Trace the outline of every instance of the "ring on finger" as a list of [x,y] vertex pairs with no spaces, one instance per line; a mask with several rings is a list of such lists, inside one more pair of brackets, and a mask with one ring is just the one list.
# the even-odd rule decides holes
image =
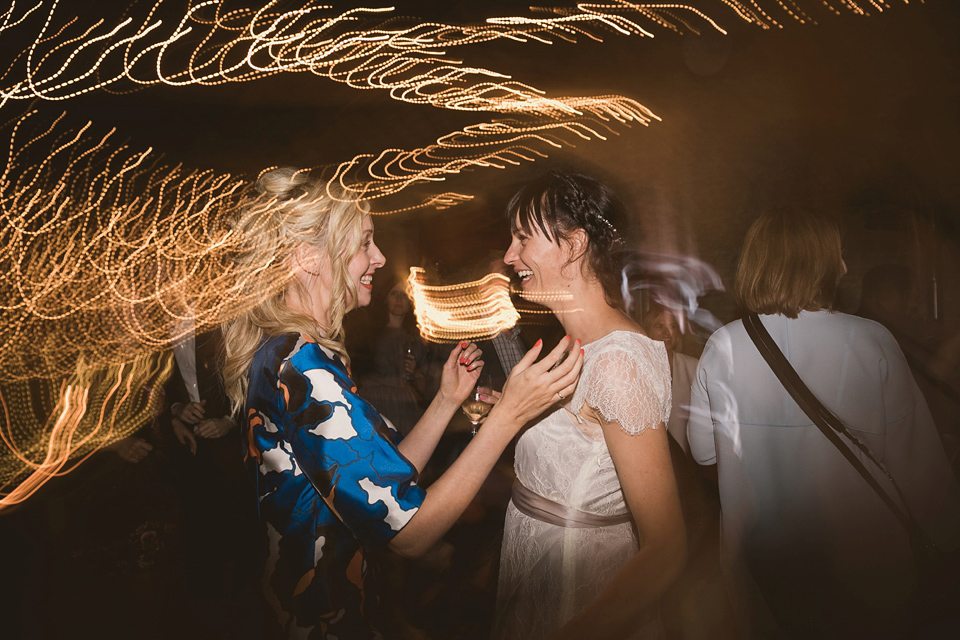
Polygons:
[[558,397],[561,401],[565,399],[565,397],[562,393],[558,391],[557,394]]

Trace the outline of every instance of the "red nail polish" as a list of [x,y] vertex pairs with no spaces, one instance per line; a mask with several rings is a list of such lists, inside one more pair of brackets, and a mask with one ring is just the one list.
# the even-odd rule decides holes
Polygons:
[[571,337],[568,333],[565,337],[566,340],[569,340]]
[[540,346],[542,343],[542,339],[538,339],[534,346]]
[[583,355],[584,355],[584,349],[581,348],[580,350],[580,354]]

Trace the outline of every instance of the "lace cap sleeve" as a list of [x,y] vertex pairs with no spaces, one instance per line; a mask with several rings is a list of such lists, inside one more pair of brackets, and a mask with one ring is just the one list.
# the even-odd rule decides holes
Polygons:
[[627,332],[617,332],[603,339],[603,344],[596,344],[596,352],[588,354],[572,403],[572,408],[577,413],[586,404],[600,413],[606,421],[618,421],[624,432],[635,435],[669,420],[671,401],[671,385],[669,365],[663,344],[649,339],[644,336]]

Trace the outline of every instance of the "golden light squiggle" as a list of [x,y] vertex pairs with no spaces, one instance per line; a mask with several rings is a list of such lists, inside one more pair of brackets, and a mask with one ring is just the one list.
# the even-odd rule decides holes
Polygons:
[[408,279],[408,291],[414,304],[414,309],[421,336],[431,342],[448,343],[466,339],[473,340],[488,339],[517,324],[519,316],[510,299],[508,278],[501,274],[490,274],[479,280],[455,285],[434,285],[427,283],[425,270],[419,267],[412,267]]
[[428,284],[426,271],[420,267],[412,267],[407,282],[407,291],[413,301],[416,318],[421,337],[428,341],[440,343],[455,342],[461,340],[486,340],[515,325],[521,320],[521,313],[512,302],[511,293],[534,305],[523,305],[523,314],[534,314],[572,313],[582,310],[574,308],[558,311],[548,309],[541,306],[544,302],[562,300],[569,301],[573,297],[567,292],[529,292],[511,287],[509,277],[499,273],[492,273],[476,281],[443,285]]
[[594,98],[557,98],[574,111],[566,117],[503,120],[473,125],[442,137],[435,143],[426,147],[410,150],[387,149],[376,155],[362,154],[335,167],[327,181],[337,184],[351,198],[369,200],[396,194],[413,184],[440,180],[469,168],[503,168],[546,156],[545,149],[574,146],[577,140],[605,139],[618,133],[612,125],[646,124],[660,118],[638,102],[619,96],[602,96]]
[[[294,9],[279,10],[280,0],[272,0],[259,9],[242,8],[228,9],[224,0],[194,1],[180,19],[170,26],[158,17],[164,1],[159,0],[139,19],[129,17],[109,29],[102,20],[81,30],[75,17],[55,32],[52,27],[59,0],[36,3],[15,20],[16,2],[11,3],[0,32],[25,25],[28,17],[44,6],[50,7],[31,44],[0,79],[0,103],[24,99],[65,100],[129,80],[134,86],[167,85],[216,85],[231,82],[243,82],[283,72],[307,72],[361,89],[385,90],[396,100],[448,109],[494,111],[503,113],[541,111],[548,102],[540,91],[486,68],[466,66],[445,56],[449,49],[504,39],[548,43],[557,38],[572,41],[581,35],[600,40],[593,30],[609,27],[624,35],[654,35],[646,27],[616,12],[593,8],[560,17],[490,19],[487,24],[462,26],[382,16],[393,8],[359,8],[331,15],[331,7],[307,0]],[[676,30],[681,28],[660,5],[616,3],[613,8],[629,7],[655,26]],[[682,5],[664,5],[672,11],[688,12],[720,30],[704,13]],[[563,111],[566,107],[558,102],[551,107]]]
[[423,201],[419,203],[398,209],[388,210],[375,210],[371,211],[371,215],[391,215],[400,213],[404,213],[420,209],[429,208],[437,210],[443,210],[474,199],[474,196],[452,192],[444,192],[427,198]]
[[[554,17],[518,16],[489,18],[486,24],[461,26],[382,17],[393,8],[357,8],[331,16],[331,7],[306,0],[293,9],[280,10],[281,0],[272,0],[259,8],[228,8],[225,0],[203,0],[190,3],[183,16],[168,25],[159,16],[164,0],[157,0],[140,18],[128,17],[110,28],[101,20],[82,28],[74,17],[57,29],[53,27],[59,0],[39,1],[18,13],[15,0],[0,18],[0,37],[14,29],[31,27],[44,7],[48,8],[29,45],[0,78],[0,106],[10,101],[38,99],[60,101],[126,82],[132,86],[169,85],[217,85],[230,82],[243,82],[285,72],[307,72],[361,89],[385,90],[396,100],[448,109],[515,113],[542,112],[550,101],[538,90],[489,69],[467,66],[446,56],[449,49],[499,40],[550,43],[556,39],[575,41],[582,36],[600,41],[599,30],[609,30],[622,35],[654,36],[652,29],[697,33],[704,27],[726,33],[717,20],[702,10],[680,3],[636,3],[619,0],[607,4],[580,3],[568,8],[547,9]],[[766,28],[783,28],[774,14],[782,14],[801,23],[814,22],[796,0],[714,0],[717,13],[733,11],[730,17]],[[806,4],[822,6],[838,14],[843,10],[866,16],[889,7],[886,3],[845,0],[839,4],[822,0]],[[558,102],[551,107],[563,111],[566,107]]]
[[[0,485],[14,487],[0,499],[0,509],[25,499],[44,482],[107,443],[127,435],[145,423],[160,404],[158,389],[172,367],[167,351],[182,335],[187,314],[201,332],[255,303],[242,293],[252,279],[276,291],[287,285],[291,271],[283,264],[233,265],[229,259],[241,240],[225,224],[237,203],[250,191],[249,180],[162,164],[150,150],[137,152],[112,142],[113,132],[91,138],[89,126],[65,132],[57,120],[38,134],[27,133],[36,111],[12,121],[6,161],[0,173],[0,434]],[[612,2],[554,10],[552,17],[493,18],[483,25],[459,26],[386,17],[387,9],[355,9],[339,14],[309,0],[287,10],[276,0],[258,9],[227,9],[224,0],[195,1],[172,25],[159,18],[162,1],[152,4],[145,15],[108,26],[103,20],[82,28],[77,18],[55,27],[58,3],[40,0],[24,8],[15,2],[0,17],[0,39],[41,25],[32,40],[0,77],[0,107],[19,100],[63,101],[99,89],[118,91],[153,85],[210,85],[246,81],[283,72],[307,72],[359,89],[386,91],[393,99],[440,108],[496,114],[497,119],[465,127],[421,148],[362,155],[329,168],[323,178],[343,186],[352,198],[375,200],[398,195],[413,184],[435,183],[469,168],[502,168],[546,156],[547,151],[588,139],[602,139],[633,123],[647,124],[657,117],[637,102],[624,96],[556,97],[497,72],[449,58],[450,49],[500,40],[545,44],[558,40],[599,39],[602,32],[649,37],[657,29],[682,32],[721,28],[722,19],[681,4]],[[496,275],[468,284],[434,288],[411,275],[411,288],[420,298],[418,320],[429,339],[439,341],[489,337],[517,322],[505,277]],[[781,28],[784,16],[802,22],[811,21],[798,0],[770,2],[715,0],[731,17],[767,28]],[[404,207],[374,207],[381,213],[449,207],[472,197],[468,194],[443,193]],[[838,8],[821,1],[829,10],[867,14],[885,10],[884,3],[845,0]]]
[[[63,474],[82,462],[101,447],[132,433],[151,420],[163,406],[162,385],[172,370],[172,358],[168,353],[150,355],[122,365],[96,369],[79,367],[75,374],[60,381],[41,380],[0,383],[0,407],[2,411],[0,438],[5,446],[0,452],[0,486],[16,481],[12,489],[0,499],[0,509],[19,503],[28,498],[52,477]],[[44,404],[55,398],[55,406],[49,415],[39,416],[29,408]]]
[[[203,172],[187,172],[178,167],[157,166],[151,151],[133,152],[123,146],[109,147],[111,132],[99,139],[83,137],[87,129],[65,133],[58,129],[59,120],[33,138],[22,132],[36,114],[31,111],[13,124],[7,160],[0,175],[0,288],[3,292],[0,328],[0,381],[60,376],[95,345],[98,362],[104,366],[128,362],[139,355],[165,348],[179,336],[169,327],[187,313],[187,299],[200,311],[199,325],[214,323],[229,305],[224,299],[225,284],[233,280],[218,261],[230,248],[231,236],[222,229],[223,210],[249,187],[245,180]],[[28,164],[29,151],[43,143],[52,148],[39,163]]]
[[72,466],[67,463],[146,425],[160,403],[160,389],[172,366],[167,350],[183,337],[182,318],[191,314],[201,332],[252,303],[238,293],[251,278],[271,287],[284,287],[291,270],[283,265],[235,266],[227,258],[240,242],[225,224],[230,212],[250,187],[244,180],[159,165],[150,151],[138,152],[110,144],[112,132],[98,138],[87,136],[89,126],[77,131],[62,130],[59,118],[36,134],[27,133],[36,116],[33,110],[12,123],[6,161],[0,173],[0,401],[3,411],[0,426],[0,485],[14,487],[0,499],[0,509],[25,499],[48,479]]

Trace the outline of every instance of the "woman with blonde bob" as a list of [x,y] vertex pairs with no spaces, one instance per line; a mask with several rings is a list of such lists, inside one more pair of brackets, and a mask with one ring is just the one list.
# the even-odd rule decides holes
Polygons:
[[[691,452],[700,465],[717,465],[722,512],[721,559],[725,579],[745,637],[848,638],[902,638],[916,577],[907,531],[880,496],[790,396],[747,333],[742,320],[719,329],[706,344],[694,378],[688,433]],[[924,399],[893,336],[878,323],[832,310],[837,286],[845,271],[838,227],[832,220],[800,210],[780,209],[763,214],[748,230],[736,274],[735,295],[746,312],[755,314],[806,386],[884,465],[900,491],[867,459],[859,455],[886,492],[912,516],[930,539],[945,551],[960,546],[960,494]]]
[[237,294],[259,298],[259,303],[224,326],[226,350],[225,383],[234,408],[243,415],[252,456],[256,459],[260,514],[271,544],[264,582],[267,599],[276,611],[285,638],[380,638],[373,564],[363,551],[385,546],[409,558],[428,551],[460,516],[519,427],[573,389],[582,363],[579,355],[548,372],[567,344],[562,343],[544,363],[533,363],[541,349],[539,342],[518,364],[481,430],[451,468],[425,492],[416,481],[449,421],[474,386],[482,366],[481,353],[472,343],[457,343],[444,365],[440,391],[406,439],[358,394],[351,379],[343,343],[342,319],[348,311],[370,303],[374,273],[386,261],[373,239],[373,220],[358,204],[335,196],[324,183],[311,182],[303,172],[283,168],[265,174],[260,183],[261,194],[242,207],[231,233],[239,235],[242,248],[235,257],[238,267],[251,273]]

